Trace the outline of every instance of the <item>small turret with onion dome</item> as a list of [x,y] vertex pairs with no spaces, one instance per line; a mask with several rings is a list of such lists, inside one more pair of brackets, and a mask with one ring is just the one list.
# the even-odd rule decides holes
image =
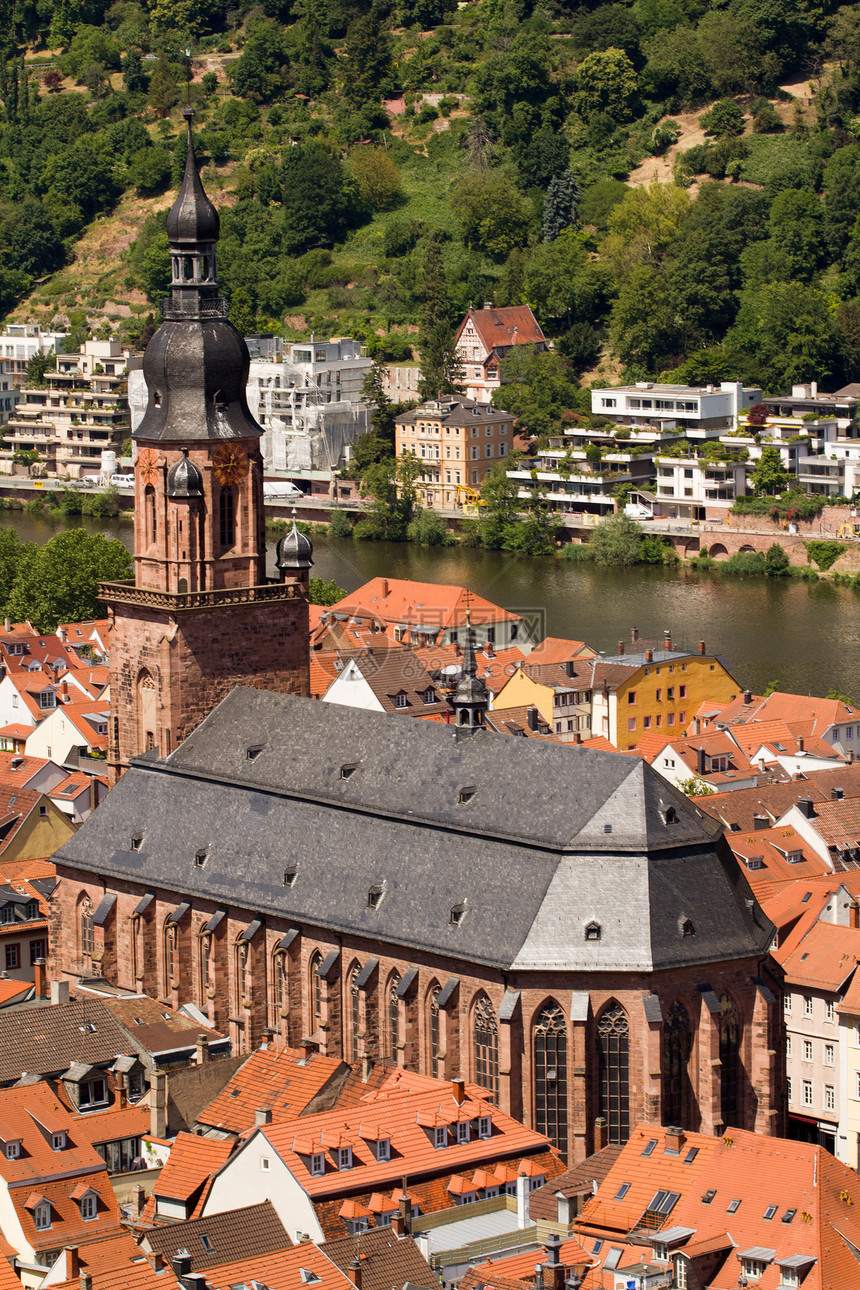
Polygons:
[[309,538],[298,529],[295,508],[292,509],[293,520],[292,527],[276,544],[276,564],[281,582],[291,581],[300,583],[306,588],[309,581],[309,571],[313,566],[313,545]]

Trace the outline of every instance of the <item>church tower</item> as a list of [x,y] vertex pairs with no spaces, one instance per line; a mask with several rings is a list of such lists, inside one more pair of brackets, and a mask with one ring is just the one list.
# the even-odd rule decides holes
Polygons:
[[245,402],[250,357],[244,339],[228,320],[226,303],[219,295],[215,262],[220,218],[201,185],[191,134],[192,111],[187,108],[188,148],[182,188],[166,220],[172,268],[171,294],[163,309],[163,322],[145,350],[144,367],[149,404],[136,432],[134,581],[104,584],[100,593],[108,608],[110,627],[111,730],[109,744],[110,777],[113,784],[132,758],[151,747],[167,756],[237,683],[285,693],[308,694],[308,589],[310,543],[278,554],[279,582],[266,581],[261,430]]

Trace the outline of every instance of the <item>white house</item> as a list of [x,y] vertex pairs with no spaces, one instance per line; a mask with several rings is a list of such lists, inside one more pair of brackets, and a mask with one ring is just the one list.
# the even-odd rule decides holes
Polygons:
[[592,413],[626,425],[656,425],[666,430],[682,429],[687,433],[704,430],[713,431],[735,428],[740,412],[761,400],[761,390],[753,387],[744,387],[738,382],[725,381],[718,386],[697,387],[682,385],[658,384],[644,380],[634,385],[592,389]]

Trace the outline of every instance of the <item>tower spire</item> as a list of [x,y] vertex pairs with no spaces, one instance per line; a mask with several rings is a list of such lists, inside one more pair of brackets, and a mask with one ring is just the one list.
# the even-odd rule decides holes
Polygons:
[[467,626],[462,671],[451,702],[454,710],[457,729],[475,730],[484,728],[484,718],[489,706],[489,692],[483,679],[478,677],[475,650],[475,635],[471,620],[471,609],[467,607],[466,614]]
[[187,150],[182,184],[177,198],[168,214],[166,225],[171,254],[171,298],[164,315],[175,313],[183,317],[199,315],[204,302],[213,300],[217,295],[216,259],[215,250],[221,228],[217,210],[206,194],[200,178],[192,134],[193,109],[187,107],[183,112],[187,127]]

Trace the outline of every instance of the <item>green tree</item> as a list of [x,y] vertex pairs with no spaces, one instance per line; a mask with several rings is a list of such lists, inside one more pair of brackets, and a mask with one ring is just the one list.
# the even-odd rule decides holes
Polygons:
[[456,540],[448,528],[445,518],[436,511],[418,508],[413,519],[408,525],[407,534],[409,540],[420,545],[429,546],[449,546],[455,544]]
[[416,481],[422,470],[422,464],[415,456],[406,455],[396,459],[388,458],[369,467],[362,478],[361,489],[363,495],[370,499],[370,514],[355,526],[354,537],[360,540],[370,538],[379,540],[402,541],[406,539],[408,527],[414,516],[417,496]]
[[574,100],[575,109],[585,121],[599,113],[607,113],[615,122],[625,122],[631,118],[633,101],[637,91],[637,75],[631,60],[623,50],[615,48],[590,53],[579,65],[576,72],[576,92]]
[[16,530],[0,526],[0,614],[5,616],[10,613],[8,607],[11,593],[20,569],[32,560],[36,548],[31,544],[21,543]]
[[39,388],[45,385],[45,373],[54,366],[54,355],[45,353],[36,353],[28,360],[25,371],[25,381],[26,385]]
[[795,384],[813,380],[823,381],[842,370],[842,339],[835,319],[823,294],[815,288],[798,282],[771,282],[743,293],[736,322],[726,338],[726,351],[733,362],[738,376],[774,391],[783,390]]
[[344,98],[355,110],[367,103],[378,103],[393,71],[390,36],[375,10],[360,14],[351,21],[347,31],[339,67]]
[[718,138],[723,138],[742,135],[744,125],[745,115],[741,106],[732,99],[727,98],[719,101],[708,111],[701,115],[699,122],[706,135]]
[[643,531],[640,525],[630,517],[622,513],[607,518],[597,525],[588,544],[597,563],[606,566],[617,566],[634,565],[640,562]]
[[309,586],[308,599],[310,604],[325,606],[330,606],[342,600],[347,592],[333,580],[327,580],[320,577],[311,576],[309,580]]
[[377,358],[364,378],[362,386],[362,401],[370,408],[370,432],[386,450],[382,455],[393,456],[395,443],[395,408],[385,389],[386,364],[383,359]]
[[667,184],[654,183],[647,187],[629,189],[623,199],[613,206],[608,218],[608,232],[600,246],[600,254],[610,273],[619,284],[638,266],[662,264],[686,220],[691,216],[692,207],[688,193],[682,188]]
[[775,543],[770,546],[765,554],[765,571],[768,577],[782,577],[788,573],[790,566],[790,559],[783,547]]
[[454,334],[451,318],[451,306],[446,273],[440,245],[435,237],[430,239],[425,252],[422,277],[418,343],[421,359],[421,378],[419,384],[419,396],[423,400],[457,392],[460,369],[459,361],[453,346]]
[[668,365],[677,352],[680,344],[680,327],[670,289],[663,273],[658,269],[642,263],[625,278],[611,311],[609,327],[610,346],[623,362],[637,365],[647,372],[655,372]]
[[577,320],[591,320],[601,312],[605,289],[605,275],[601,267],[594,264],[588,235],[567,228],[553,241],[539,244],[523,269],[523,295],[539,318],[555,320],[559,326],[570,327]]
[[562,413],[576,407],[577,387],[563,358],[556,352],[538,350],[535,346],[520,345],[513,348],[501,363],[501,387],[492,395],[495,407],[514,413],[519,432],[533,437],[559,431]]
[[267,18],[257,18],[251,22],[248,36],[241,54],[233,69],[233,87],[236,94],[242,97],[250,96],[259,102],[270,102],[281,95],[286,87],[289,69],[286,37],[279,23]]
[[779,451],[776,447],[768,445],[763,447],[761,456],[756,463],[752,476],[752,481],[753,490],[756,495],[780,495],[788,485],[790,477],[787,471],[783,468]]
[[178,89],[166,54],[160,54],[157,63],[149,84],[148,95],[148,103],[160,118],[166,117],[178,100]]
[[402,183],[400,173],[388,154],[381,148],[362,146],[351,151],[348,164],[349,170],[356,182],[361,199],[364,205],[372,210],[384,210],[395,204],[401,193]]
[[30,620],[42,632],[52,632],[58,623],[99,617],[105,612],[97,597],[99,582],[129,578],[132,572],[131,554],[120,541],[77,529],[57,534],[43,546],[33,548],[19,567],[6,604],[6,613],[16,621]]
[[452,201],[462,236],[467,246],[482,251],[494,260],[505,260],[512,250],[525,240],[531,216],[528,204],[510,180],[498,171],[488,171],[483,174],[474,175],[461,182],[452,193]]
[[582,190],[572,172],[568,168],[560,174],[553,176],[548,183],[544,201],[542,221],[544,242],[554,242],[562,232],[574,225],[578,206],[582,196]]
[[137,188],[139,193],[151,193],[163,188],[170,177],[171,169],[170,155],[164,147],[142,147],[131,159],[127,174],[128,181]]

